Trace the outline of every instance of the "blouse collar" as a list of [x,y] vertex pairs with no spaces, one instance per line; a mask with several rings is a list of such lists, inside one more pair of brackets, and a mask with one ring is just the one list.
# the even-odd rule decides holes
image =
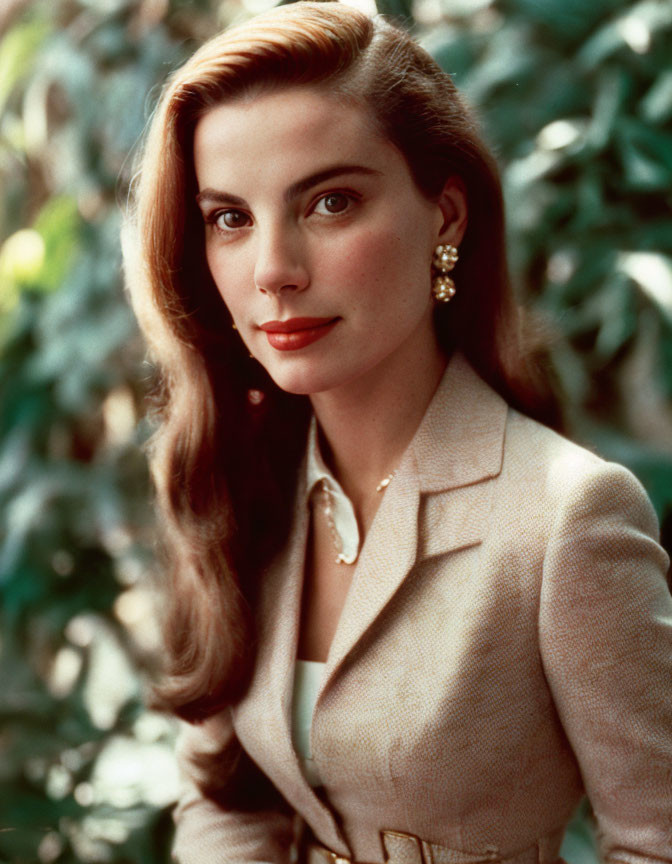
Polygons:
[[338,563],[354,564],[360,552],[360,534],[353,505],[337,480],[326,465],[320,453],[316,419],[313,415],[309,430],[307,457],[307,502],[312,499],[313,506],[322,506],[326,511],[330,526],[340,547],[337,559]]

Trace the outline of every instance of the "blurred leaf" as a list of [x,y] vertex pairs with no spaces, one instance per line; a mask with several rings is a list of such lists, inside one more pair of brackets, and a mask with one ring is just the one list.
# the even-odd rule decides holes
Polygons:
[[539,47],[535,45],[530,38],[529,27],[506,25],[493,34],[484,52],[478,59],[468,78],[465,86],[471,97],[475,102],[480,104],[495,90],[505,85],[517,84],[528,77],[535,69],[538,59]]
[[408,28],[412,26],[414,21],[413,12],[413,4],[412,0],[376,0],[376,5],[379,13],[390,17],[398,21]]
[[645,191],[664,191],[669,189],[672,182],[672,135],[652,128],[635,119],[623,118],[620,122],[616,141],[621,151],[626,183],[631,189]]
[[473,44],[458,27],[436,28],[428,32],[421,41],[424,47],[434,58],[444,71],[448,72],[453,78],[458,87],[463,87],[463,79],[467,72],[473,67],[476,57],[476,50]]
[[615,3],[616,7],[625,7],[626,11],[622,11],[620,15],[613,17],[597,30],[583,46],[576,57],[585,68],[593,70],[607,59],[622,51],[624,58],[632,57],[632,53],[645,54],[649,49],[653,38],[672,26],[672,8],[669,3],[652,0],[644,0],[638,3]]
[[24,21],[12,28],[4,35],[0,44],[0,115],[2,114],[8,99],[13,90],[20,81],[29,75],[37,58],[37,52],[48,34],[49,30],[47,23],[40,16],[36,16],[31,19]]
[[672,118],[672,70],[664,70],[657,78],[642,101],[640,111],[643,118],[649,123],[662,124]]
[[611,138],[627,99],[632,90],[632,79],[624,68],[608,67],[599,73],[596,85],[596,95],[593,108],[592,119],[587,139],[591,147],[598,151],[606,147]]
[[594,0],[590,3],[586,3],[581,0],[510,0],[502,5],[504,9],[514,11],[526,19],[542,26],[554,37],[559,38],[571,44],[579,42],[590,32],[593,27],[622,5],[621,0]]
[[599,294],[600,317],[598,333],[595,348],[596,356],[605,361],[611,359],[631,338],[635,332],[637,322],[636,311],[632,290],[629,280],[614,278],[610,283],[608,289]]
[[45,248],[43,266],[34,281],[35,286],[48,292],[59,288],[73,261],[78,244],[80,220],[76,202],[73,198],[63,196],[50,199],[41,210],[34,224],[34,228],[43,239]]

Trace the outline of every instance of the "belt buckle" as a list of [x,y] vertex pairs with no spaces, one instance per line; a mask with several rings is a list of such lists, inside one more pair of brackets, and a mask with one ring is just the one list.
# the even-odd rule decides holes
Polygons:
[[385,829],[380,832],[381,840],[386,864],[394,864],[400,862],[407,864],[433,864],[431,853],[424,842],[417,835],[395,830]]

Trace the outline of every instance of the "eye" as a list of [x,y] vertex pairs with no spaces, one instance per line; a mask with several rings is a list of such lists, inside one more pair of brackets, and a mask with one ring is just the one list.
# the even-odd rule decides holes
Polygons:
[[226,232],[247,226],[251,221],[249,215],[240,210],[231,209],[220,210],[212,214],[207,221],[212,223],[218,231]]
[[318,199],[313,211],[323,216],[328,214],[335,215],[345,212],[351,205],[353,199],[349,195],[339,192],[331,192]]

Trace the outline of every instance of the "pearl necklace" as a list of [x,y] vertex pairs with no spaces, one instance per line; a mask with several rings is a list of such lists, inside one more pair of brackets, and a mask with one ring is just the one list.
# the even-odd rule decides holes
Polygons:
[[376,492],[380,492],[384,490],[389,484],[392,479],[395,475],[397,471],[393,471],[380,481],[376,488]]
[[[346,561],[343,554],[343,545],[342,540],[335,523],[333,504],[333,493],[325,479],[321,481],[322,503],[322,508],[328,525],[332,540],[332,543],[337,553],[336,563],[341,564],[354,564],[355,562]],[[380,481],[376,487],[376,492],[381,492],[385,490],[397,472],[393,471]]]

